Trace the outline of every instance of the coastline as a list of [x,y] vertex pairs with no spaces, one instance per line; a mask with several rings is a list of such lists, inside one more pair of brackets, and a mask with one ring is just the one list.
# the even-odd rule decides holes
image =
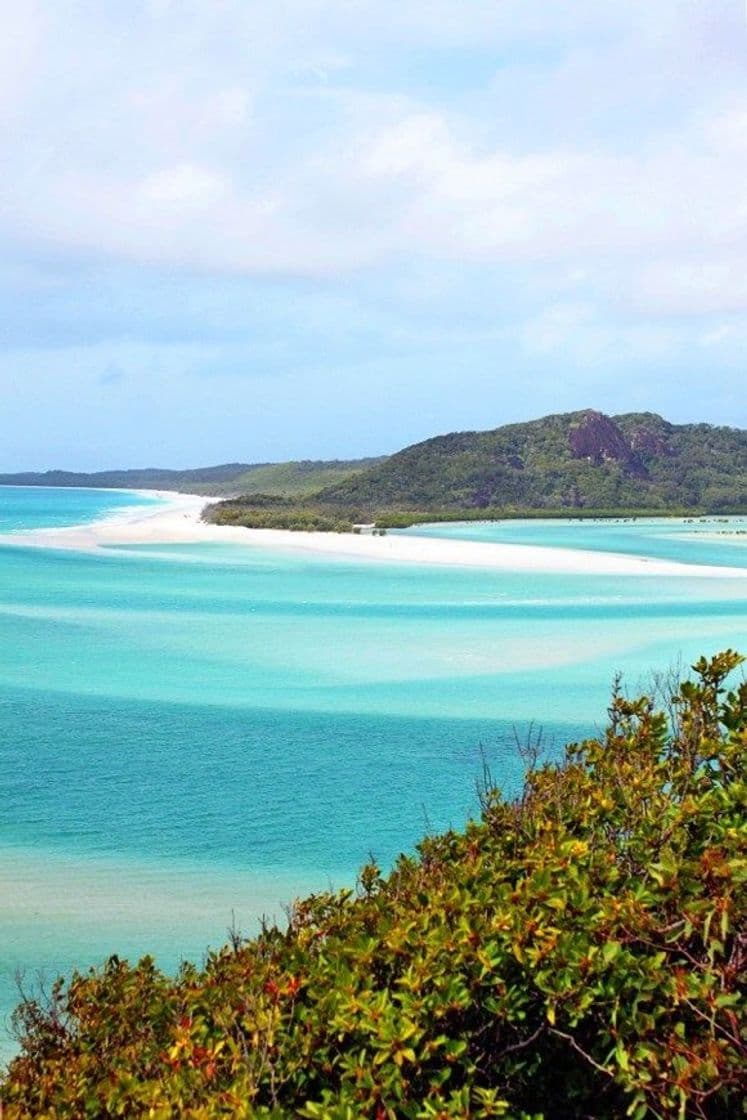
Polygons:
[[129,545],[218,543],[340,560],[476,568],[494,570],[620,576],[747,578],[747,569],[710,565],[693,565],[638,556],[531,545],[475,541],[390,533],[383,536],[249,528],[209,524],[201,521],[201,512],[211,499],[202,495],[139,489],[131,493],[159,499],[156,506],[128,506],[89,524],[60,528],[43,528],[0,534],[0,545],[82,551],[93,551]]

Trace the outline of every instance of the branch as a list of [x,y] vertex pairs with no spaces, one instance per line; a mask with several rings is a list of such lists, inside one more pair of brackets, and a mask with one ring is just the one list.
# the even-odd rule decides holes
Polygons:
[[498,1059],[501,1059],[509,1054],[523,1050],[532,1044],[547,1028],[545,1023],[541,1023],[539,1027],[527,1038],[522,1041],[511,1045],[502,1050],[497,1056]]
[[614,1074],[608,1068],[600,1064],[579,1045],[571,1035],[551,1027],[549,1029],[550,1033],[563,1039],[569,1043],[573,1049],[598,1071],[614,1080]]

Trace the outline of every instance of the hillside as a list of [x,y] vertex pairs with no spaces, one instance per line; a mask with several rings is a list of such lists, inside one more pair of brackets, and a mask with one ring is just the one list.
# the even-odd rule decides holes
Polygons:
[[189,492],[215,496],[260,493],[288,497],[298,497],[308,495],[324,487],[345,482],[361,470],[376,465],[381,459],[370,458],[361,460],[293,461],[278,463],[233,463],[203,468],[176,470],[153,468],[114,470],[89,473],[58,470],[0,475],[0,485],[151,489]]
[[261,494],[291,498],[306,497],[332,485],[339,485],[354,478],[357,474],[382,462],[379,457],[357,460],[309,461],[291,461],[284,463],[254,465],[230,481],[232,492],[246,495]]
[[150,1117],[339,1120],[489,1120],[646,1119],[723,1120],[740,1115],[747,1091],[747,1029],[744,979],[747,960],[745,773],[747,749],[747,683],[729,691],[725,679],[741,658],[729,651],[695,666],[696,675],[662,698],[663,712],[649,699],[614,696],[603,736],[568,748],[564,762],[530,769],[522,795],[506,801],[487,779],[481,791],[482,816],[461,830],[427,838],[386,877],[373,862],[361,871],[357,891],[319,894],[293,904],[286,929],[267,926],[255,940],[234,939],[200,965],[185,964],[175,979],[160,973],[150,957],[133,966],[114,955],[105,967],[56,984],[46,998],[25,1000],[14,1019],[22,1050],[0,1082],[0,1109],[6,1119]]
[[491,431],[454,433],[433,438],[405,449],[352,478],[323,490],[316,498],[324,505],[356,508],[372,514],[381,510],[570,510],[707,510],[711,512],[747,510],[747,431],[703,424],[675,425],[652,413],[634,413],[611,417],[589,410],[500,427]]

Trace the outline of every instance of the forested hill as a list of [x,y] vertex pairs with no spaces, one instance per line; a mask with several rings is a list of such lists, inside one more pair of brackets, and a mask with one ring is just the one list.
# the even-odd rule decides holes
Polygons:
[[611,417],[590,409],[509,425],[491,431],[451,433],[413,445],[347,480],[320,492],[316,499],[323,505],[358,509],[373,514],[382,510],[564,510],[706,510],[711,512],[747,510],[747,431],[703,424],[673,425],[654,413],[632,413]]

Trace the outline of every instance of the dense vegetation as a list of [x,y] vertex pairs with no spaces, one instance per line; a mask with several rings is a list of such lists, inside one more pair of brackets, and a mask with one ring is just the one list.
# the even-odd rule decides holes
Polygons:
[[426,520],[512,517],[532,515],[598,516],[747,512],[747,431],[703,425],[673,425],[654,414],[629,414],[613,418],[587,411],[554,416],[484,432],[450,433],[410,447],[313,494],[299,495],[295,501],[275,506],[272,514],[248,492],[225,508],[219,505],[208,513],[212,520],[256,527],[331,527],[344,530],[356,522],[375,522],[382,527],[406,525]]
[[548,417],[487,432],[452,433],[413,446],[317,496],[322,501],[367,509],[428,509],[601,510],[645,509],[664,511],[675,508],[714,512],[747,510],[747,431],[703,425],[673,425],[653,414],[630,414],[612,418],[588,411]]
[[261,493],[295,498],[314,493],[323,487],[348,480],[358,471],[376,464],[381,460],[368,458],[359,460],[303,461],[252,464],[235,463],[203,468],[176,470],[153,468],[119,470],[85,473],[57,470],[0,475],[0,485],[152,489],[190,492],[214,496]]
[[50,1003],[24,1002],[15,1017],[23,1048],[0,1088],[5,1118],[218,1117],[446,1120],[451,1117],[489,1118],[727,1118],[740,1116],[747,1089],[747,1021],[745,1016],[747,684],[728,692],[724,678],[741,660],[730,651],[696,665],[696,677],[677,686],[662,712],[650,698],[629,700],[616,690],[605,736],[568,748],[564,762],[531,768],[521,797],[507,801],[487,782],[482,792],[482,817],[462,830],[427,838],[385,878],[373,862],[362,870],[357,890],[313,896],[292,906],[287,929],[267,928],[251,942],[238,938],[199,968],[186,964],[176,980],[166,978],[147,957],[135,966],[113,957],[105,968],[58,984]]
[[285,529],[301,531],[349,532],[361,519],[357,511],[334,505],[317,503],[314,497],[306,498],[301,496],[295,499],[267,493],[252,493],[224,500],[208,506],[203,512],[203,519],[220,525],[237,525],[254,528]]
[[203,514],[204,519],[215,524],[241,526],[258,529],[287,529],[296,531],[349,532],[359,520],[357,513],[348,510],[259,493],[225,500],[207,507]]

